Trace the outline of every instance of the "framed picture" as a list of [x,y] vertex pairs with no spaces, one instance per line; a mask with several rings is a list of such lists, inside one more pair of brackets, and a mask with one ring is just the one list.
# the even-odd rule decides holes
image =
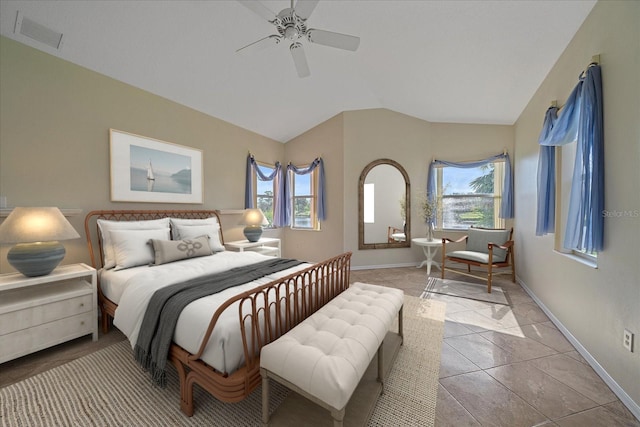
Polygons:
[[121,131],[110,129],[110,149],[111,201],[166,203],[203,203],[203,175],[202,150],[195,149]]

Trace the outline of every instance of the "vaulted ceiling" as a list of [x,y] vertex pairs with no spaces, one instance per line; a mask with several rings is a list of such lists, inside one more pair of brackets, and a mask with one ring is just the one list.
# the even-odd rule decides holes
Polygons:
[[[360,46],[355,53],[303,41],[311,76],[298,78],[287,42],[245,56],[234,51],[275,32],[274,26],[238,2],[230,1],[13,1],[0,1],[0,33],[4,36],[284,143],[340,112],[354,109],[385,108],[434,122],[513,124],[594,5],[596,0],[450,1],[347,1],[321,0],[307,21],[308,27],[360,36]],[[63,34],[63,46],[57,50],[14,31],[18,12],[28,19]],[[274,14],[290,6],[290,1],[262,1]]]

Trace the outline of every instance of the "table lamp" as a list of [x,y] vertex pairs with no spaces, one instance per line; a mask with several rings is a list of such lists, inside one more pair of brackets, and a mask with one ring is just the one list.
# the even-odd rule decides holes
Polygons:
[[262,225],[268,225],[268,221],[261,210],[257,208],[253,208],[247,209],[244,212],[240,223],[246,226],[243,231],[245,236],[249,242],[257,242],[260,238],[262,234]]
[[26,276],[32,277],[46,275],[52,272],[64,257],[66,252],[64,246],[58,241],[79,238],[81,237],[57,207],[16,207],[0,225],[0,243],[17,243],[8,251],[7,258],[9,264]]

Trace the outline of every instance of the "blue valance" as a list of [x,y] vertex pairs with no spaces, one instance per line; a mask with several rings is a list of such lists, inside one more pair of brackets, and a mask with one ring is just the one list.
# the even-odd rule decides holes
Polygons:
[[555,106],[547,110],[539,140],[540,148],[538,168],[538,182],[536,236],[554,232],[555,204],[555,146],[561,146],[577,140],[577,145],[566,230],[563,244],[565,248],[588,252],[603,250],[604,220],[602,213],[604,209],[604,140],[601,69],[599,65],[593,63],[586,71],[570,95],[559,117]]
[[[474,168],[498,161],[504,160],[505,166],[502,198],[499,216],[502,218],[513,218],[514,214],[513,199],[513,181],[510,158],[506,152],[486,159],[470,162],[453,162],[441,160],[434,160],[429,167],[427,182],[427,197],[429,201],[435,203],[436,197],[436,179],[435,175],[437,166],[448,166],[460,168]],[[427,221],[433,221],[437,218],[427,218]]]

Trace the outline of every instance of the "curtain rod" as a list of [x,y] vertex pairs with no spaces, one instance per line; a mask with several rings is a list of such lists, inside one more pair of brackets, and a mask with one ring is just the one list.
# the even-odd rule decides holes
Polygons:
[[[487,159],[481,159],[479,160],[468,160],[460,163],[473,163],[485,160]],[[506,156],[507,154],[508,153],[506,148],[503,148],[503,153],[501,154]],[[433,163],[437,160],[434,155],[434,157],[432,157],[432,163]],[[498,156],[500,155],[499,153]],[[492,157],[494,156],[489,156]]]
[[[591,61],[583,71],[581,72],[580,77],[584,76],[586,73],[589,67],[593,65],[599,65],[600,61],[600,54],[597,54],[592,56]],[[560,109],[564,106],[559,105],[557,100],[552,100],[550,104],[552,104],[549,106],[554,107]]]
[[580,75],[581,78],[585,76],[586,76],[587,69],[593,65],[599,65],[600,61],[600,54],[595,54],[597,55],[593,55],[591,61],[587,66],[582,72]]

